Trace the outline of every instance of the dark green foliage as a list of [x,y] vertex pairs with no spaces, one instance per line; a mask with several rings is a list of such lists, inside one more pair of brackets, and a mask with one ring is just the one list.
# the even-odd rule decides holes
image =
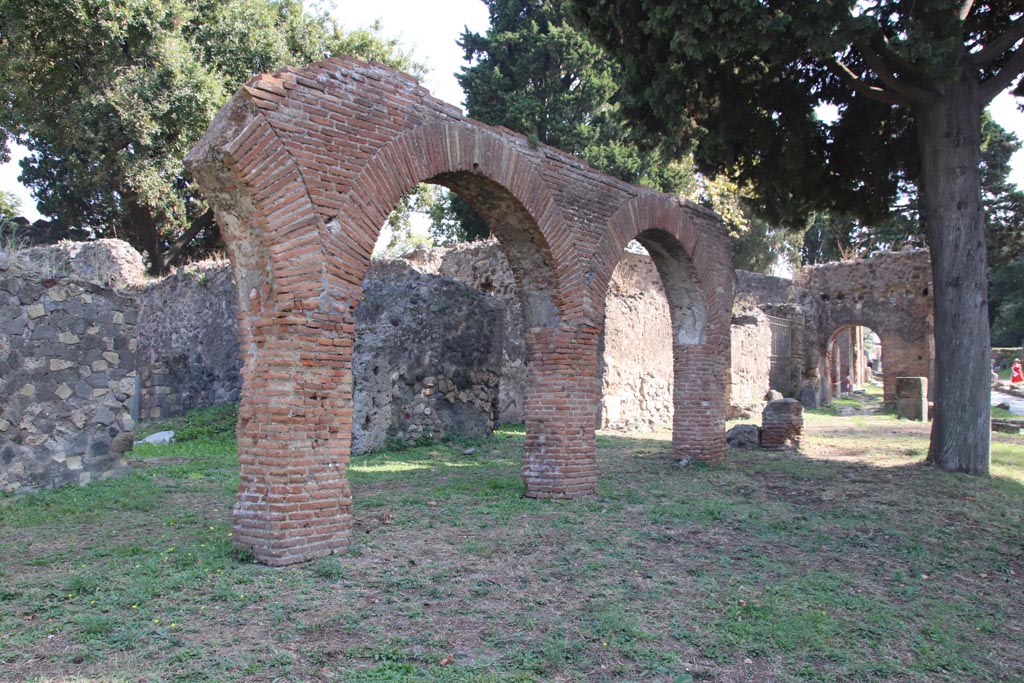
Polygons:
[[484,239],[490,235],[490,228],[486,221],[459,195],[449,192],[440,192],[428,211],[431,222],[430,233],[436,245],[450,245],[460,242]]
[[[701,172],[725,174],[756,187],[760,213],[771,221],[800,226],[811,211],[826,210],[872,222],[887,218],[906,182],[916,180],[918,172],[916,131],[911,110],[864,96],[839,75],[839,60],[858,73],[867,70],[866,84],[875,87],[884,85],[864,61],[857,45],[880,41],[919,83],[956,77],[962,40],[985,43],[1009,28],[1015,13],[1008,2],[976,3],[969,36],[954,16],[959,3],[948,0],[920,3],[899,0],[864,3],[772,3],[770,8],[754,0],[661,0],[655,1],[599,0],[572,3],[578,18],[623,66],[621,100],[623,110],[650,144],[667,140],[684,149],[695,143],[694,156]],[[838,118],[831,126],[819,120],[815,108],[824,102],[838,106]],[[1003,58],[982,70],[986,76],[1006,62]]]
[[1024,346],[1024,254],[1008,264],[991,270],[989,288],[989,310],[992,323],[992,345],[998,347],[1013,347]]
[[[812,216],[804,237],[805,247],[802,252],[804,265],[857,256],[862,257],[874,251],[896,249],[906,246],[923,246],[925,241],[920,220],[916,186],[908,185],[901,190],[901,197],[886,219],[869,225],[853,217],[843,217],[838,214],[820,213]],[[1024,252],[1024,194],[1008,179],[1011,171],[1009,160],[1022,147],[1015,134],[1004,129],[986,112],[982,114],[981,186],[985,212],[990,274]]]
[[[632,183],[642,183],[667,192],[680,192],[692,179],[682,166],[671,163],[661,150],[643,151],[629,141],[629,129],[613,101],[618,88],[616,65],[604,51],[570,24],[563,0],[487,0],[491,24],[486,34],[464,32],[461,43],[469,63],[457,77],[464,91],[469,115],[485,123],[503,126],[526,135],[532,142],[549,145],[581,157],[597,169]],[[430,233],[438,245],[488,237],[489,227],[463,198],[442,193],[429,212],[432,223]]]
[[662,150],[642,151],[629,141],[630,128],[613,102],[619,89],[619,68],[604,50],[571,25],[564,0],[485,0],[490,12],[490,28],[485,35],[467,32],[461,37],[466,59],[473,64],[464,68],[458,78],[465,93],[469,116],[493,125],[501,125],[527,135],[530,139],[582,157],[597,169],[630,182],[650,185],[663,191],[680,191],[689,180],[681,168],[668,162]]
[[182,170],[182,159],[229,96],[251,76],[289,64],[301,65],[341,53],[385,61],[405,69],[413,66],[394,44],[367,30],[344,34],[326,15],[307,13],[299,0],[152,0],[0,0],[0,68],[6,76],[0,99],[0,139],[22,141],[32,153],[22,161],[22,181],[32,188],[41,212],[70,225],[91,229],[96,235],[125,237],[149,258],[151,271],[156,273],[182,254],[188,244],[198,239],[199,251],[217,245],[218,233],[206,206]]
[[1003,267],[1024,255],[1024,192],[1009,179],[1011,170],[1010,161],[1014,154],[1022,149],[1022,141],[1013,133],[1004,129],[986,113],[982,118],[982,198],[985,205],[986,231],[991,281],[993,270]]

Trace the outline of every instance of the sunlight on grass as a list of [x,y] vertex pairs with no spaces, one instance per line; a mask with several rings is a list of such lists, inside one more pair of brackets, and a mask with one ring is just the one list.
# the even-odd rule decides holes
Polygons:
[[373,464],[350,464],[348,468],[351,472],[368,473],[397,472],[431,469],[431,465],[420,463],[405,462],[395,461]]
[[952,475],[921,465],[928,450],[928,426],[885,415],[808,415],[802,452],[732,451],[722,465],[679,468],[661,437],[606,432],[598,435],[598,493],[568,501],[527,499],[520,471],[524,442],[523,428],[509,425],[489,440],[424,445],[354,457],[349,467],[354,499],[349,549],[302,564],[274,569],[253,564],[251,552],[234,547],[231,512],[239,478],[229,409],[188,416],[184,442],[130,453],[131,474],[114,480],[22,496],[0,496],[0,680],[83,682],[65,672],[88,672],[90,681],[162,680],[188,682],[303,681],[481,683],[748,680],[800,683],[808,681],[899,681],[1016,680],[1005,674],[1023,670],[1020,549],[1024,535],[1024,437],[993,434],[993,478]]

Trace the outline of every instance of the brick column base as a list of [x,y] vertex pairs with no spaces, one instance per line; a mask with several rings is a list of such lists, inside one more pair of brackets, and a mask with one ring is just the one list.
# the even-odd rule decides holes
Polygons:
[[527,488],[526,496],[534,498],[570,498],[594,493],[597,481],[595,424],[598,401],[597,361],[598,333],[592,327],[577,331],[538,329],[526,333],[528,373],[525,401],[526,440],[522,476]]
[[351,326],[313,316],[279,316],[253,325],[253,343],[246,358],[243,395],[238,424],[238,447],[240,463],[240,485],[233,515],[234,541],[238,547],[252,551],[257,561],[276,566],[301,562],[346,548],[352,531],[352,499],[347,479],[351,426]]
[[727,451],[725,423],[726,409],[725,373],[727,369],[720,351],[716,353],[708,344],[694,346],[676,345],[674,361],[674,403],[672,448],[674,458],[681,462],[699,461],[706,462],[720,462],[725,460]]

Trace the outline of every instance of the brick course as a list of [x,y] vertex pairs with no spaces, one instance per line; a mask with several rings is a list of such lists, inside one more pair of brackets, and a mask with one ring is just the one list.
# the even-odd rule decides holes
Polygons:
[[218,215],[239,287],[239,333],[244,362],[239,428],[241,480],[235,515],[235,540],[269,565],[301,561],[345,547],[351,534],[351,500],[345,470],[350,452],[352,417],[351,376],[354,312],[380,227],[399,199],[419,182],[435,182],[459,192],[487,221],[504,250],[519,285],[524,318],[528,383],[523,409],[527,432],[523,471],[529,497],[562,498],[592,493],[597,481],[594,428],[599,398],[597,356],[607,287],[626,244],[635,237],[650,251],[665,285],[673,328],[675,407],[673,449],[678,460],[725,458],[725,411],[734,275],[727,237],[718,218],[709,211],[653,191],[606,177],[570,155],[531,143],[524,136],[469,120],[453,107],[430,97],[411,77],[381,65],[339,58],[252,79],[224,108],[186,161]]

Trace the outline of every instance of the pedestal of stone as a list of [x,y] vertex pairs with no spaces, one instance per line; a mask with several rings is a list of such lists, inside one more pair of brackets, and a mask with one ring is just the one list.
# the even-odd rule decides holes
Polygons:
[[768,450],[782,450],[799,448],[802,434],[803,422],[803,405],[796,399],[788,398],[770,401],[765,407],[762,414],[761,447]]
[[926,421],[928,417],[927,377],[898,377],[896,390],[897,396],[896,406],[898,417],[918,421]]

